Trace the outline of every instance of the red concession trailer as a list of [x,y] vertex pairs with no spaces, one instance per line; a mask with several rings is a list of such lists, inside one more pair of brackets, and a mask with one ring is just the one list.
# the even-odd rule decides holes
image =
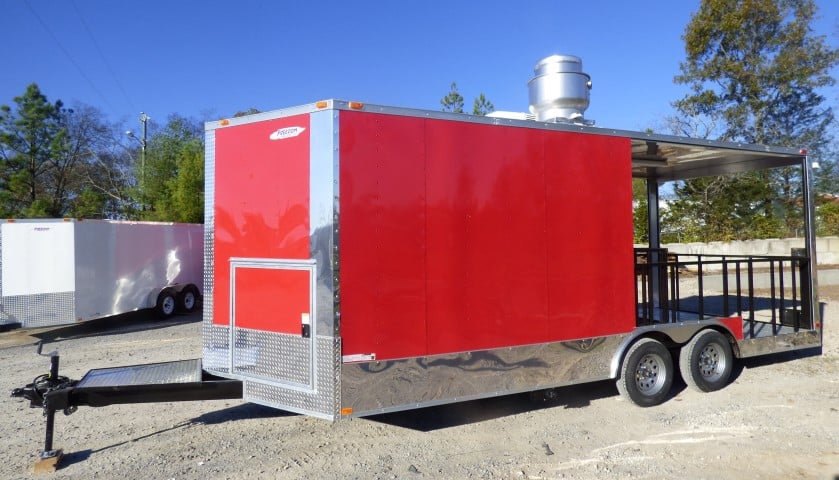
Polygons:
[[[687,382],[707,391],[726,384],[734,358],[820,345],[811,229],[806,253],[784,257],[710,257],[676,255],[657,248],[655,234],[651,248],[634,249],[632,177],[649,179],[651,204],[657,204],[658,182],[778,166],[798,166],[811,175],[805,155],[795,151],[596,128],[584,125],[451,114],[327,100],[305,106],[207,124],[206,269],[203,367],[213,374],[242,381],[245,400],[328,419],[371,414],[606,379],[617,379],[621,391],[639,405],[655,405],[667,397],[679,348]],[[776,285],[764,301],[754,295],[754,272],[771,268]],[[713,265],[730,286],[711,295],[701,285]],[[700,289],[687,298],[678,294],[683,277],[700,278]],[[811,202],[804,212],[812,220]]]
[[[532,115],[503,113],[486,117],[331,100],[206,124],[203,359],[151,365],[93,370],[79,381],[38,381],[15,392],[47,410],[47,453],[52,447],[51,414],[83,405],[220,398],[235,398],[332,420],[614,378],[621,393],[637,405],[652,406],[667,400],[676,371],[696,390],[713,391],[727,385],[735,359],[804,348],[820,352],[822,327],[817,291],[812,169],[805,153],[793,149],[728,143],[595,127],[582,117],[591,84],[575,56],[551,56],[539,63],[530,85]],[[803,248],[781,255],[695,255],[663,249],[660,244],[659,186],[664,182],[791,166],[801,172]],[[633,178],[646,180],[649,245],[633,246]]]

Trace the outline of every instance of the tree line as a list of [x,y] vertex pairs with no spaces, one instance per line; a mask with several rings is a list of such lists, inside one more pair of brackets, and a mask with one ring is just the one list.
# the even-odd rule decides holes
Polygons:
[[[828,45],[824,37],[811,33],[817,9],[813,0],[703,0],[684,30],[685,58],[674,81],[689,88],[688,94],[672,103],[676,114],[664,119],[667,133],[692,137],[808,149],[810,158],[821,166],[816,172],[817,224],[820,235],[839,235],[839,174],[836,162],[835,116],[824,91],[836,83],[830,72],[839,62],[839,52]],[[9,105],[0,105],[0,218],[77,217],[193,222],[203,222],[203,132],[199,122],[174,114],[162,124],[152,123],[144,150],[139,140],[128,138],[118,124],[109,123],[97,108],[80,104],[68,108],[60,101],[50,102],[35,83]],[[662,212],[662,242],[684,242],[801,236],[800,168],[784,168],[676,182]],[[635,203],[635,242],[647,242],[645,188],[637,180],[633,188]],[[464,113],[464,99],[454,82],[440,102],[443,111]],[[472,114],[485,115],[495,108],[482,92],[474,99]]]
[[[67,217],[188,222],[199,223],[203,221],[203,129],[199,122],[176,115],[171,116],[164,125],[151,124],[151,135],[143,139],[127,137],[119,124],[109,123],[101,111],[89,105],[78,104],[69,109],[59,100],[52,103],[36,84],[30,84],[22,95],[13,98],[13,106],[0,105],[0,218],[56,218]],[[144,150],[145,161],[138,160]]]
[[[672,103],[677,113],[668,120],[671,133],[726,141],[807,149],[810,160],[821,166],[815,171],[818,234],[839,235],[839,199],[833,196],[839,192],[836,162],[835,116],[823,91],[837,81],[829,74],[839,61],[839,51],[829,46],[824,36],[814,36],[812,26],[817,10],[814,0],[702,0],[698,11],[692,15],[683,35],[686,55],[674,82],[689,87],[690,93]],[[672,198],[663,213],[662,241],[700,241],[795,237],[803,235],[802,215],[801,168],[788,167],[726,176],[694,179],[674,184]]]

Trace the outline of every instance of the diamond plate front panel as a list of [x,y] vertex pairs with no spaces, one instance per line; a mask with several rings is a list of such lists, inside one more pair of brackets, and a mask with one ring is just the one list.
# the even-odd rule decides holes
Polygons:
[[10,296],[2,298],[2,306],[5,316],[10,320],[20,323],[23,328],[39,327],[74,323],[76,319],[75,312],[75,292],[60,292],[29,295]]
[[310,415],[331,420],[337,419],[339,415],[340,386],[340,340],[332,337],[317,337],[315,343],[317,361],[314,390],[308,392],[279,385],[248,379],[243,382],[243,400],[289,411]]
[[234,331],[233,366],[233,373],[237,375],[263,378],[267,381],[278,381],[282,383],[287,383],[310,390],[314,388],[313,381],[311,377],[313,356],[312,347],[312,339],[294,335],[237,328]]

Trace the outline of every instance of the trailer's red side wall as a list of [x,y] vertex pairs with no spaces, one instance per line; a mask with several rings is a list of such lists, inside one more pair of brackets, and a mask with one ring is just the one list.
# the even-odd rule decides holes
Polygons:
[[389,115],[342,111],[339,122],[341,336],[344,355],[374,353],[379,360],[575,339],[629,332],[635,326],[632,245],[631,161],[629,139],[622,138]]
[[[265,259],[310,259],[309,223],[310,189],[310,126],[308,114],[217,129],[215,133],[214,260],[213,323],[230,324],[230,257]],[[240,327],[287,333],[300,333],[300,314],[308,311],[308,281],[306,273],[281,270],[243,271],[238,286],[236,325]]]

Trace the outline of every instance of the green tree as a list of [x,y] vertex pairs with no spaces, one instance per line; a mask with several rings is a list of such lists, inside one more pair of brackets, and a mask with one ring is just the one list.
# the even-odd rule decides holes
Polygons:
[[634,237],[634,243],[639,244],[646,244],[649,242],[648,209],[647,189],[645,180],[641,179],[632,179],[633,213]]
[[485,97],[484,93],[480,93],[478,97],[474,99],[473,105],[472,114],[477,115],[484,116],[494,111],[494,104]]
[[141,203],[147,207],[141,213],[141,217],[148,220],[199,223],[203,222],[203,157],[204,151],[202,130],[198,123],[177,115],[172,115],[162,130],[153,134],[148,141],[145,165],[145,172],[137,172],[138,177],[144,178]]
[[835,236],[839,235],[839,197],[833,196],[825,196],[821,201],[817,208],[818,226],[818,235],[829,236]]
[[442,110],[447,112],[458,113],[463,113],[464,101],[463,96],[458,91],[456,82],[452,82],[450,86],[450,92],[441,100]]
[[[441,99],[442,111],[457,113],[464,113],[464,97],[459,93],[456,82],[452,82],[450,86],[450,90],[448,94]],[[487,99],[485,95],[481,92],[478,97],[475,98],[473,103],[472,114],[483,116],[495,110],[492,102]]]
[[[829,70],[839,62],[839,53],[827,45],[824,37],[811,35],[811,26],[816,10],[813,0],[702,0],[699,11],[693,15],[683,37],[687,55],[675,82],[690,86],[691,92],[673,104],[681,116],[694,119],[688,123],[702,123],[718,127],[710,135],[722,140],[793,147],[807,147],[814,159],[822,159],[831,141],[830,128],[834,121],[832,109],[826,105],[819,90],[834,83]],[[801,192],[797,191],[799,168],[787,168],[731,176],[718,179],[690,180],[675,188],[676,198],[671,208],[683,215],[695,215],[693,219],[684,221],[708,228],[722,239],[790,235],[801,227],[792,220],[801,216],[791,214],[797,207]]]
[[55,217],[64,215],[63,186],[54,184],[55,168],[67,155],[65,127],[62,123],[63,105],[61,101],[50,103],[35,83],[29,85],[22,96],[15,97],[16,111],[6,105],[0,106],[0,215],[8,217]]

